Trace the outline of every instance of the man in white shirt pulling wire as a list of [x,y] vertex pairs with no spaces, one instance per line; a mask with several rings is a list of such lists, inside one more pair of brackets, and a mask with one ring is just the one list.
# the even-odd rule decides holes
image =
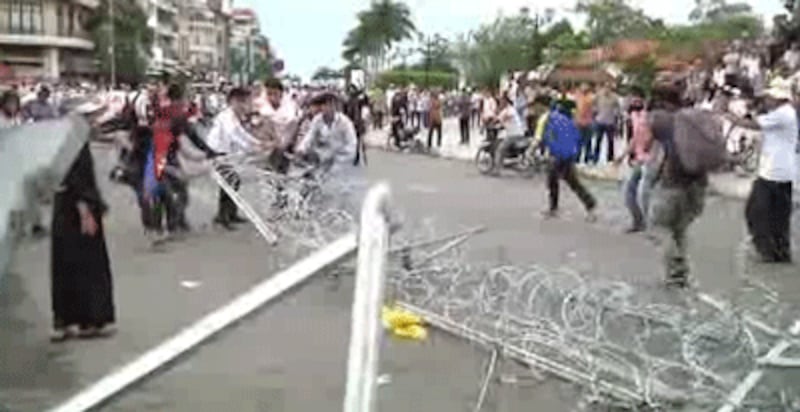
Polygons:
[[311,103],[320,107],[322,111],[314,117],[306,134],[302,136],[296,148],[298,155],[303,156],[312,154],[319,160],[319,171],[325,174],[328,184],[336,184],[338,189],[342,189],[338,194],[343,204],[343,208],[357,216],[358,206],[363,195],[364,181],[357,175],[361,169],[353,165],[353,161],[357,148],[357,140],[355,128],[351,120],[337,109],[338,96],[330,93],[325,93],[314,98]]
[[[244,154],[262,149],[262,142],[250,134],[244,126],[243,121],[251,112],[251,93],[245,88],[232,88],[227,97],[228,107],[216,116],[207,138],[208,145],[215,151],[226,155],[237,154]],[[236,205],[224,190],[220,190],[218,212],[214,222],[229,230],[235,229],[234,224],[247,222],[238,215],[238,209]],[[227,164],[221,164],[217,166],[219,172],[234,189],[238,190],[240,183],[240,179],[231,165]]]

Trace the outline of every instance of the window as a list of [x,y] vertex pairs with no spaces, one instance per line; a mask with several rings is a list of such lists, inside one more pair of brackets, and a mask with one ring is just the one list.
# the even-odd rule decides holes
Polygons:
[[2,21],[0,24],[4,32],[16,34],[37,34],[42,33],[44,28],[43,16],[43,0],[6,0],[0,7],[0,17]]
[[73,5],[69,5],[68,9],[67,20],[68,25],[67,30],[67,35],[71,37],[74,33],[75,13],[74,7]]
[[63,5],[59,2],[56,7],[57,19],[57,34],[61,37],[64,33],[64,26],[63,17],[64,19]]

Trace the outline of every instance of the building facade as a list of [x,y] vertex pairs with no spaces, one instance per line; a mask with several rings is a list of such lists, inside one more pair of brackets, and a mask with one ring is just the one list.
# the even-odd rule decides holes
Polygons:
[[181,23],[179,55],[181,59],[196,77],[203,80],[214,81],[227,76],[229,60],[229,15],[223,11],[223,6],[206,0],[186,0],[185,8],[181,15]]
[[93,54],[94,45],[84,27],[93,10],[99,6],[99,0],[0,0],[0,61],[12,74],[15,79],[38,79],[57,80],[63,77],[88,76],[96,72]]
[[138,0],[143,10],[148,17],[147,25],[153,34],[153,42],[151,48],[151,57],[148,69],[148,74],[157,75],[164,72],[173,73],[179,69],[178,41],[179,25],[179,11],[182,0]]

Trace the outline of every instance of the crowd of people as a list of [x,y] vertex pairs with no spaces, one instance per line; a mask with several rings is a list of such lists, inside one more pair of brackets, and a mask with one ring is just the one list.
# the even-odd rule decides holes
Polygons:
[[[189,89],[167,80],[123,87],[124,103],[112,116],[95,116],[95,128],[119,135],[120,159],[110,178],[129,187],[137,200],[143,229],[155,246],[192,230],[185,213],[189,202],[187,163],[194,161],[212,164],[235,191],[241,183],[236,171],[238,157],[263,155],[271,171],[285,174],[296,160],[310,161],[336,180],[351,179],[353,171],[367,162],[363,136],[371,129],[385,130],[400,147],[408,129],[427,129],[427,147],[432,151],[442,146],[444,118],[452,116],[458,119],[460,145],[469,145],[477,129],[489,140],[497,140],[494,165],[502,165],[508,148],[525,139],[529,151],[549,155],[547,179],[548,203],[543,215],[551,219],[559,215],[560,181],[564,181],[584,205],[589,222],[595,220],[598,202],[579,178],[579,165],[626,164],[624,199],[632,220],[627,233],[652,232],[665,244],[665,280],[669,286],[686,287],[691,283],[686,241],[689,227],[703,211],[710,174],[724,161],[727,147],[723,130],[735,127],[755,131],[760,138],[759,165],[745,209],[745,218],[756,253],[766,262],[785,263],[792,262],[790,225],[793,190],[800,166],[800,105],[793,79],[782,74],[800,61],[800,47],[788,50],[780,69],[768,71],[753,50],[734,43],[715,68],[696,67],[687,73],[657,78],[648,91],[609,83],[550,84],[518,77],[499,90],[457,90],[427,89],[411,86],[372,90],[288,87],[276,78],[248,87],[225,85],[212,89]],[[89,147],[82,151],[56,197],[52,227],[54,340],[61,341],[77,336],[109,336],[114,322],[110,266],[101,224],[106,208],[95,182]],[[41,84],[30,98],[30,88],[5,91],[0,99],[0,129],[57,118],[65,113],[61,102],[73,97],[101,94],[97,89],[57,87],[58,93]],[[237,203],[222,189],[214,224],[231,231],[247,221],[239,215]],[[32,234],[46,233],[37,208],[31,208]]]

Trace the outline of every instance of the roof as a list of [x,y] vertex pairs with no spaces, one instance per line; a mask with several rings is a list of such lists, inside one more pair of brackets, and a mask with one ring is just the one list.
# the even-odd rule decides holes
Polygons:
[[601,69],[587,68],[581,68],[559,67],[550,72],[546,77],[546,81],[551,82],[563,82],[567,81],[576,82],[583,82],[602,83],[612,81],[615,79],[606,71]]
[[252,9],[246,8],[235,8],[231,10],[231,16],[235,18],[254,18],[256,17],[256,13]]

